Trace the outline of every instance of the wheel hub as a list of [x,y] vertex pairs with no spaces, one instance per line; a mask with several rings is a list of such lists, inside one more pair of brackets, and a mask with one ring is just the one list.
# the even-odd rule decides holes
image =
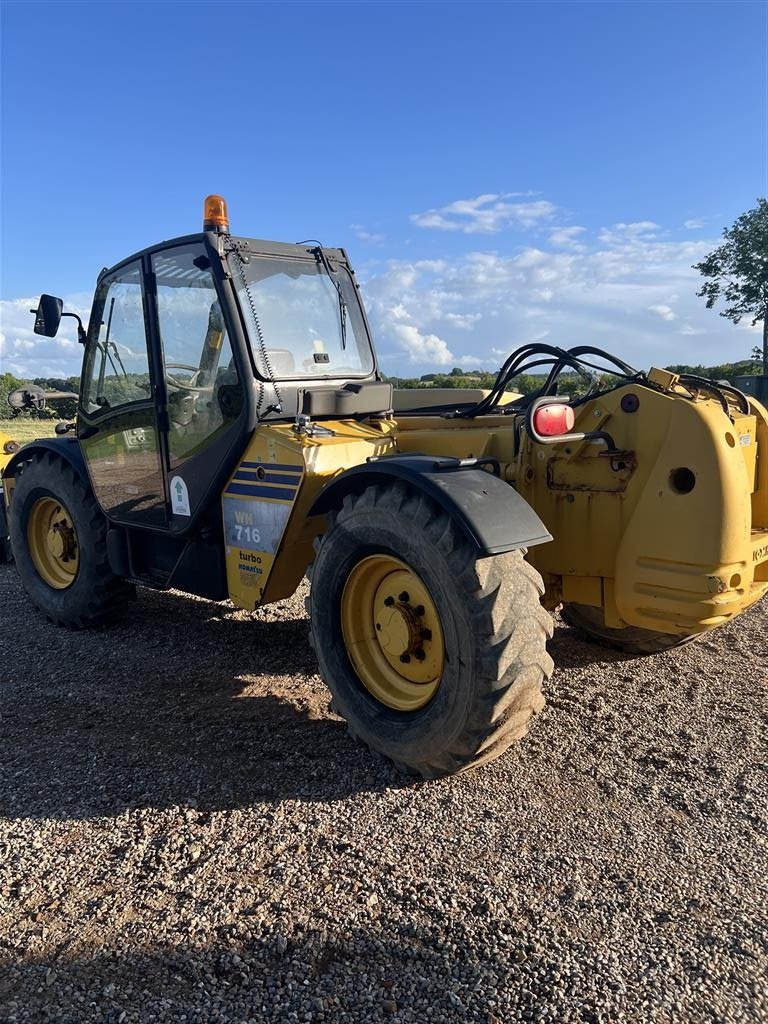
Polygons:
[[76,531],[69,510],[58,500],[50,495],[37,499],[30,510],[27,525],[27,536],[31,558],[40,577],[54,589],[66,589],[75,579],[79,566],[79,554]]
[[[417,684],[428,684],[442,667],[437,658],[441,652],[431,639],[433,635],[427,620],[427,608],[419,596],[426,592],[423,583],[409,570],[401,570],[388,573],[376,590],[373,608],[377,640],[387,660],[406,678]],[[430,620],[438,616],[436,610]]]
[[438,688],[444,667],[444,641],[437,610],[430,594],[420,577],[401,560],[382,554],[363,559],[350,573],[342,597],[342,630],[349,655],[361,681],[369,692],[389,708],[402,711],[418,710],[431,700]]

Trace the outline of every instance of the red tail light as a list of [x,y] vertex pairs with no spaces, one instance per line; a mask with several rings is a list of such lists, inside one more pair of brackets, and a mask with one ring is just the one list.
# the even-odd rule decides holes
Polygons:
[[543,436],[554,436],[566,434],[572,430],[575,420],[574,410],[569,405],[558,403],[549,405],[544,405],[535,410],[533,417],[533,426],[538,433]]

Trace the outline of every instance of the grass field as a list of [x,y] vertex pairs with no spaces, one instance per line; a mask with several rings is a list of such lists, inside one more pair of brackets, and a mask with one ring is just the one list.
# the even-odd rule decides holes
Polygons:
[[0,431],[21,443],[25,443],[40,437],[47,437],[54,436],[56,420],[44,420],[24,418],[17,418],[12,420],[0,420]]

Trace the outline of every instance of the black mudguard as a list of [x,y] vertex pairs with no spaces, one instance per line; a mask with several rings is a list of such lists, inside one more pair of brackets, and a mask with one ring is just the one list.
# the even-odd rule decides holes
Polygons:
[[456,520],[482,557],[501,553],[550,541],[552,537],[535,512],[513,487],[471,460],[462,461],[423,455],[394,455],[376,459],[345,471],[322,491],[310,510],[310,515],[322,514],[340,506],[346,493],[360,493],[370,486],[388,482],[402,481],[420,489]]
[[7,464],[3,472],[4,477],[15,476],[15,466],[26,461],[32,456],[49,450],[70,464],[84,479],[88,480],[86,467],[80,446],[76,438],[65,435],[51,438],[41,438],[24,444]]
[[[45,451],[51,451],[66,461],[87,481],[87,471],[79,444],[74,437],[63,436],[51,438],[41,438],[25,444],[16,452],[3,469],[3,478],[14,477],[17,466],[35,455]],[[0,563],[13,561],[5,502],[5,498],[0,487]]]

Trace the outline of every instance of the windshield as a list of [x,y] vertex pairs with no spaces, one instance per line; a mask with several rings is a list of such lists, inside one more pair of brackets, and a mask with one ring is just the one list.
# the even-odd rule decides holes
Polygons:
[[[241,266],[237,255],[230,255],[230,263],[257,370],[264,378],[293,379],[353,378],[367,376],[373,371],[373,357],[352,281],[347,269],[333,264],[331,277],[320,262],[276,257],[251,257],[249,262]],[[247,291],[243,284],[242,273],[247,281]]]

